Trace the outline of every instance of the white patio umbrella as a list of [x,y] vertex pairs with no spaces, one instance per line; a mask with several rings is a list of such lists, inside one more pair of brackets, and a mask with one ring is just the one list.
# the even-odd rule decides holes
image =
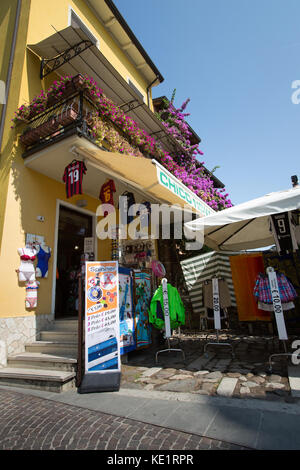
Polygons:
[[235,206],[205,217],[196,219],[185,224],[188,229],[193,231],[204,230],[204,244],[210,247],[216,251],[238,251],[266,247],[275,243],[270,227],[269,216],[271,215],[290,211],[300,209],[300,186],[290,189],[271,193],[264,196]]

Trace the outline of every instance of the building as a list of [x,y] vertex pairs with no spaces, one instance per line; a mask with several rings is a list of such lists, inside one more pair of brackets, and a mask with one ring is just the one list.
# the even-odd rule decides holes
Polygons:
[[[36,0],[1,1],[1,36],[6,44],[0,55],[2,83],[6,86],[6,102],[1,104],[0,145],[1,150],[0,171],[0,277],[1,281],[0,310],[0,365],[6,367],[9,356],[24,352],[28,344],[36,341],[42,331],[49,330],[56,319],[71,318],[78,310],[74,272],[78,271],[84,252],[92,252],[95,259],[112,260],[112,244],[110,239],[102,240],[97,235],[97,223],[102,219],[97,212],[100,191],[104,184],[112,180],[115,186],[114,203],[125,193],[133,193],[137,203],[147,202],[189,205],[203,215],[211,212],[210,207],[188,189],[162,166],[153,162],[153,144],[156,152],[162,152],[152,141],[165,134],[165,130],[153,112],[152,89],[163,81],[162,76],[111,0],[55,0],[40,2]],[[24,262],[24,248],[33,243],[43,249],[44,257],[41,261],[37,305],[25,302],[27,274],[22,273],[22,256]],[[72,160],[85,164],[86,172],[81,175],[82,191],[72,196],[63,177]],[[168,135],[163,142],[164,151],[171,152],[175,149],[175,141]],[[129,137],[131,129],[125,128],[125,118],[129,126],[133,123],[135,134]],[[100,107],[105,116],[102,120],[94,117]],[[152,255],[157,258],[156,247],[153,242]],[[70,177],[78,178],[78,173],[74,170]],[[102,129],[103,121],[107,127]]]

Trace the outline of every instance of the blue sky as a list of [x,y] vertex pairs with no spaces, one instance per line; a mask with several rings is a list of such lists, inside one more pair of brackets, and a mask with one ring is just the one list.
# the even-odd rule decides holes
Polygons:
[[165,95],[170,98],[175,87],[176,91],[175,104],[178,108],[187,97],[191,99],[187,110],[191,115],[186,119],[202,140],[200,148],[204,153],[203,160],[207,168],[211,169],[218,165],[215,175],[224,182],[233,203],[237,204],[271,192],[291,187],[291,175],[297,174],[300,180],[299,162],[300,150],[300,104],[293,104],[291,97],[295,90],[291,89],[293,81],[300,80],[300,0],[113,0],[117,7],[165,79],[163,83],[153,89],[153,97]]

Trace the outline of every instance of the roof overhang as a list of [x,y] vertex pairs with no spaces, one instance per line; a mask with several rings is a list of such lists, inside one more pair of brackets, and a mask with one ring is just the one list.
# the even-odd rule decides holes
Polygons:
[[86,2],[90,8],[108,31],[122,50],[147,81],[149,85],[155,86],[162,82],[165,80],[141,44],[138,40],[117,8],[111,0],[87,0]]
[[170,206],[176,206],[180,209],[196,213],[200,218],[215,212],[208,205],[193,193],[175,177],[154,160],[106,151],[101,149],[87,139],[74,135],[48,147],[24,159],[26,167],[43,174],[62,183],[62,179],[65,167],[74,159],[74,152],[79,158],[84,160],[88,170],[83,182],[83,192],[98,199],[101,185],[105,182],[107,177],[116,178],[120,183],[119,189],[120,193],[115,196],[119,197],[124,190],[130,188],[138,193],[143,201],[148,200],[153,203],[166,204]]

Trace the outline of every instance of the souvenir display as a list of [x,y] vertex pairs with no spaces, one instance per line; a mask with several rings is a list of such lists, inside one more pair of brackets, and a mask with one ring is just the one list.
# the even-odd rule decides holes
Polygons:
[[66,195],[68,199],[74,195],[82,194],[82,183],[83,175],[86,174],[87,169],[83,161],[74,160],[64,169],[63,181],[66,185]]
[[156,277],[161,278],[165,276],[166,274],[166,270],[164,266],[161,262],[157,260],[153,260],[151,263],[151,268]]
[[148,311],[150,304],[152,292],[151,291],[151,274],[144,272],[139,272],[135,271],[134,277],[136,302],[135,309],[135,317],[136,339],[136,349],[149,346],[151,343],[151,326],[149,322],[149,316]]
[[26,293],[25,304],[26,308],[30,309],[38,307],[37,306],[37,291],[39,287],[40,283],[37,280],[26,283]]
[[119,267],[119,285],[120,325],[120,353],[124,354],[136,349],[135,328],[134,317],[133,313],[134,309],[133,304],[133,288],[132,271],[123,267]]
[[[177,289],[168,283],[167,286],[168,297],[169,307],[169,311],[170,323],[171,329],[175,329],[180,326],[185,324],[185,309],[182,301]],[[149,312],[149,320],[155,328],[159,329],[163,329],[165,326],[164,313],[163,296],[163,292],[162,285],[160,285],[155,292],[151,300]]]
[[36,268],[36,277],[48,278],[48,263],[51,256],[51,248],[47,246],[43,245],[44,246],[37,246],[37,258],[38,262]]
[[[108,181],[103,184],[100,190],[99,198],[103,204],[107,204],[114,205],[113,194],[116,190],[114,182],[111,178]],[[108,216],[108,211],[104,211],[104,216],[105,218],[107,214]]]
[[123,265],[141,269],[144,268],[150,268],[152,260],[156,258],[155,243],[151,240],[146,240],[140,239],[138,240],[122,241],[120,248],[121,252],[121,260]]
[[[273,311],[273,303],[271,290],[268,276],[262,273],[259,273],[256,279],[254,288],[253,293],[255,299],[258,303],[258,308],[264,310],[269,311]],[[290,310],[296,307],[293,302],[298,295],[293,285],[283,273],[277,272],[276,274],[281,304],[283,310]]]
[[30,245],[26,245],[25,248],[20,248],[17,250],[20,256],[21,263],[17,271],[19,276],[19,282],[31,281],[35,281],[35,269],[34,262],[36,259],[37,250]]

